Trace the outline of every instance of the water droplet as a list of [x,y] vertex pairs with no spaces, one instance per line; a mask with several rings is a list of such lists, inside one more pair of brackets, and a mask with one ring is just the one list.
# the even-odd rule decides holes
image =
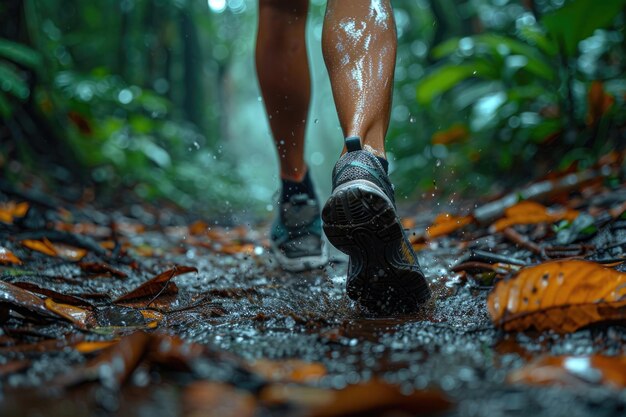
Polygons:
[[318,124],[319,123],[319,119],[315,119],[314,122],[314,124]]
[[411,115],[409,119],[409,121],[411,124],[415,123],[417,119],[416,118],[415,116]]
[[442,163],[440,159],[437,159],[436,162],[436,167],[440,167]]

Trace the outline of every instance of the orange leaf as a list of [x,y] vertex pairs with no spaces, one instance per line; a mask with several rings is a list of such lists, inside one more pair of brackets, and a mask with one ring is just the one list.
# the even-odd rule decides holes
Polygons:
[[455,124],[448,129],[434,133],[431,139],[432,144],[441,144],[445,145],[462,142],[469,138],[469,132],[466,126],[462,124]]
[[360,384],[348,386],[340,390],[332,390],[291,385],[287,386],[271,385],[261,391],[260,397],[264,403],[271,405],[292,403],[308,408],[307,416],[323,417],[369,415],[385,415],[390,412],[399,411],[414,415],[430,415],[448,409],[451,404],[441,392],[434,390],[416,391],[410,394],[406,395],[396,386],[377,380],[373,380]]
[[493,233],[500,232],[513,225],[528,224],[553,223],[562,220],[567,220],[572,221],[578,216],[578,212],[574,210],[565,210],[551,211],[546,207],[538,203],[530,201],[522,201],[510,207],[505,210],[505,216],[495,222],[490,226],[489,231]]
[[522,269],[515,278],[498,282],[488,297],[488,309],[493,322],[507,331],[522,331],[532,327],[538,330],[553,330],[560,333],[572,332],[585,326],[601,322],[626,319],[626,273],[622,273],[593,262],[575,260],[549,262]]
[[0,221],[5,223],[12,224],[15,218],[20,218],[25,216],[29,208],[29,203],[25,202],[16,203],[12,201],[5,203],[0,205]]
[[[614,357],[594,355],[592,356],[546,356],[538,359],[525,366],[510,373],[506,379],[511,383],[522,383],[536,385],[584,386],[590,384],[590,382],[603,384],[618,389],[626,388],[626,357]],[[594,381],[587,380],[589,375],[594,375]]]
[[271,381],[290,382],[303,382],[314,381],[326,375],[327,372],[325,366],[319,363],[306,362],[301,360],[295,359],[275,361],[264,359],[260,359],[249,365],[251,370],[256,373]]
[[199,220],[189,225],[188,229],[190,234],[198,236],[206,233],[208,229],[208,224],[202,221]]
[[473,222],[473,218],[470,216],[461,216],[457,217],[446,213],[442,214],[439,214],[435,219],[432,225],[427,228],[426,231],[427,238],[432,239],[438,237],[447,235]]
[[206,381],[198,381],[192,383],[186,387],[183,393],[182,399],[184,415],[189,416],[210,416],[233,417],[252,417],[257,414],[256,398],[248,392],[223,383]]
[[54,243],[52,244],[54,248],[57,252],[58,256],[64,259],[76,262],[79,261],[87,255],[87,250],[80,248],[78,248],[63,244]]
[[18,258],[10,251],[4,247],[0,246],[0,264],[8,264],[21,265],[22,261]]
[[94,315],[91,311],[78,307],[67,304],[57,303],[49,297],[44,302],[47,309],[64,318],[71,322],[78,327],[84,329],[89,328],[94,326],[96,322]]
[[58,254],[55,248],[50,241],[44,238],[43,240],[25,240],[21,241],[22,245],[28,248],[50,256],[56,257]]
[[81,353],[86,354],[91,353],[105,349],[110,347],[118,343],[118,340],[114,340],[112,341],[82,341],[74,345],[74,349]]

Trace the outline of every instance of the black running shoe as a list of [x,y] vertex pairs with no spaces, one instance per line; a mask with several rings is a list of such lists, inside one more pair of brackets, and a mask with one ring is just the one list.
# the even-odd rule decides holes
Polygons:
[[413,311],[431,297],[429,287],[420,268],[417,257],[408,240],[396,211],[393,187],[379,160],[372,153],[362,150],[359,137],[346,138],[347,153],[340,158],[333,171],[333,191],[322,211],[323,228],[329,241],[338,249],[350,256],[347,280],[347,295],[371,311],[388,313]]
[[278,202],[278,214],[273,225],[270,240],[272,253],[281,267],[285,270],[294,272],[317,268],[326,264],[328,259],[322,237],[320,214],[320,208],[317,200],[312,198],[305,194],[298,194],[291,197],[288,202]]

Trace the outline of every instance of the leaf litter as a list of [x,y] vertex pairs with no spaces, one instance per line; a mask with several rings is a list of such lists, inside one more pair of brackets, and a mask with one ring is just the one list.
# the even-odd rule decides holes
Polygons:
[[[220,411],[221,415],[376,415],[385,413],[466,415],[469,406],[480,414],[527,413],[511,393],[537,406],[536,416],[553,415],[567,404],[578,407],[570,416],[590,410],[564,390],[538,399],[527,384],[606,387],[611,390],[623,386],[618,377],[626,353],[623,308],[623,283],[626,240],[623,193],[626,187],[617,170],[624,158],[615,156],[589,170],[543,179],[472,209],[451,209],[434,220],[430,210],[404,219],[436,296],[417,315],[409,317],[374,317],[346,299],[342,289],[345,264],[339,258],[324,270],[293,276],[280,272],[267,256],[267,240],[260,232],[268,226],[219,225],[195,218],[182,223],[143,223],[122,210],[112,213],[89,207],[63,209],[53,231],[25,229],[24,222],[7,222],[0,243],[4,256],[0,286],[0,317],[3,323],[0,347],[0,381],[8,382],[8,387],[37,395],[35,403],[42,405],[59,393],[43,389],[53,383],[69,396],[94,386],[116,393],[103,399],[89,394],[80,398],[90,408],[141,407],[143,400],[124,394],[148,389],[151,394],[167,392],[162,383],[182,387],[176,398],[190,416]],[[604,407],[624,407],[621,398],[607,394]],[[5,406],[26,406],[17,395],[6,397]],[[96,225],[91,219],[108,217],[109,221]],[[8,207],[28,207],[17,200]],[[162,209],[153,211],[157,220]]]

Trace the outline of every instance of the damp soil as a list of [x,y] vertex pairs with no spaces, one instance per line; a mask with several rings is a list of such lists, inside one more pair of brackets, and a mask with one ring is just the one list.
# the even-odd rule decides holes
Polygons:
[[[2,267],[0,280],[11,283],[24,282],[89,300],[98,310],[100,324],[123,327],[143,322],[134,309],[110,308],[110,300],[122,295],[158,273],[177,265],[196,267],[198,272],[174,277],[179,293],[154,303],[168,310],[158,329],[230,354],[244,361],[297,359],[324,364],[327,373],[313,384],[325,388],[340,388],[378,377],[408,392],[433,388],[443,391],[453,404],[444,416],[616,416],[625,414],[626,393],[590,384],[584,388],[540,387],[507,384],[506,374],[542,354],[563,355],[626,354],[626,328],[619,325],[596,327],[561,336],[553,333],[504,333],[494,327],[487,313],[486,300],[489,289],[477,280],[462,279],[450,269],[469,251],[446,238],[419,251],[419,259],[433,291],[433,299],[416,314],[397,316],[373,316],[345,296],[346,259],[336,252],[328,267],[304,273],[287,273],[278,268],[268,253],[265,238],[266,224],[255,224],[246,228],[246,238],[237,240],[239,247],[229,253],[189,243],[185,220],[171,215],[167,220],[160,218],[141,232],[119,232],[131,246],[123,262],[108,260],[123,276],[86,274],[76,263],[28,251],[5,232],[1,243],[24,261],[21,267]],[[29,364],[24,370],[0,375],[0,407],[2,415],[45,415],[49,417],[94,414],[169,416],[182,415],[182,391],[190,379],[189,374],[138,369],[119,390],[96,385],[76,387],[64,392],[49,393],[47,383],[86,361],[85,355],[69,349],[22,352],[7,345],[0,350],[0,366],[26,360]],[[39,343],[79,332],[85,340],[105,340],[111,336],[78,331],[69,323],[58,321],[43,324],[13,316],[3,324],[0,338],[17,337]],[[246,390],[255,391],[255,382],[226,368],[209,368],[195,372],[207,379],[229,383]],[[91,210],[90,219],[102,215],[101,223],[106,225],[114,217],[118,223],[146,224],[141,217],[124,213],[104,214]],[[498,247],[499,255],[526,260],[531,254],[523,249]],[[257,415],[299,415],[299,411],[258,407]],[[501,243],[488,237],[473,244],[488,251]],[[83,261],[104,262],[101,255],[90,252]],[[235,227],[215,226],[215,232],[229,234]],[[431,220],[426,213],[416,221],[418,226]]]

